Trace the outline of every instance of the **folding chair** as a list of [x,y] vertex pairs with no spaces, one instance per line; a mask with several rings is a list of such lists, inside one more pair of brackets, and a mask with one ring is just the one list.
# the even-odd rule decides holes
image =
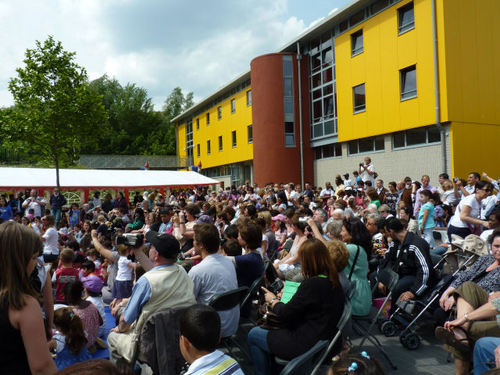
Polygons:
[[325,350],[328,344],[328,340],[320,340],[310,349],[305,353],[289,361],[288,361],[275,357],[275,360],[277,364],[285,366],[280,373],[280,375],[302,375],[311,373],[311,372],[315,366],[315,364],[322,356],[323,351]]
[[[209,301],[209,306],[213,307],[217,311],[224,311],[232,309],[236,306],[241,305],[243,301],[248,294],[249,287],[244,286],[236,289],[213,296]],[[232,344],[236,345],[245,356],[249,359],[249,355],[237,341],[234,336],[222,337],[221,340],[221,344],[225,346],[228,350],[231,355],[232,355],[231,343]]]
[[311,375],[315,375],[333,348],[336,343],[340,338],[343,330],[345,326],[351,317],[352,313],[352,307],[349,300],[346,299],[343,312],[341,317],[337,325],[338,331],[328,346],[328,347],[317,363],[312,372]]
[[[390,269],[387,268],[380,271],[378,275],[378,281],[383,283],[386,286],[388,293],[384,300],[382,305],[377,312],[375,316],[371,321],[369,328],[363,333],[364,329],[360,323],[362,321],[370,320],[369,316],[352,316],[353,320],[353,328],[356,332],[358,334],[363,336],[361,343],[359,345],[360,349],[367,339],[380,350],[393,369],[398,369],[391,360],[383,348],[382,345],[375,335],[371,333],[372,328],[377,322],[380,315],[384,309],[396,286],[399,280],[399,275]],[[373,289],[377,288],[376,284]]]

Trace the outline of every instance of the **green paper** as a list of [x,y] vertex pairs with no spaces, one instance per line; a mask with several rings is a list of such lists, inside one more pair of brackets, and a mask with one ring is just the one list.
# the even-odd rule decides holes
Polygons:
[[283,289],[283,293],[280,301],[285,304],[289,302],[295,294],[300,284],[299,282],[287,281],[285,281],[285,284]]

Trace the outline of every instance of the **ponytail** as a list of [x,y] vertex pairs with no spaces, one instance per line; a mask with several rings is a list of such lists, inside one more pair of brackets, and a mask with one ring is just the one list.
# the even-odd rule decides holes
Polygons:
[[82,350],[87,343],[87,339],[83,328],[83,324],[79,316],[75,314],[71,308],[67,307],[56,310],[54,314],[54,324],[66,338],[66,343],[70,350],[70,352],[76,355]]

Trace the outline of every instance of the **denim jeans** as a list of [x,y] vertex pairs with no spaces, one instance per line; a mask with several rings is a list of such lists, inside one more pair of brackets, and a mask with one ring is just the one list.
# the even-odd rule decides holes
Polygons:
[[270,350],[267,343],[267,336],[269,331],[264,329],[260,327],[255,327],[248,333],[248,343],[251,357],[253,362],[256,375],[271,375]]
[[[496,337],[484,337],[475,342],[473,355],[474,369],[474,375],[479,375],[490,369],[495,367],[495,362],[494,351],[496,347],[500,345],[500,338]],[[490,362],[493,365],[489,365]]]
[[52,208],[51,211],[52,216],[56,217],[55,218],[56,228],[57,226],[58,228],[61,217],[61,212],[62,212],[61,208]]

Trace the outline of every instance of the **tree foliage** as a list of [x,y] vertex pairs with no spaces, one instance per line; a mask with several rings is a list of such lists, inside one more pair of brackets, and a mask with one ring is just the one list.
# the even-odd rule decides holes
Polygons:
[[176,150],[175,126],[171,120],[192,104],[193,93],[189,93],[184,97],[180,88],[175,88],[166,100],[162,112],[156,112],[146,90],[130,83],[123,87],[116,79],[111,79],[105,75],[93,81],[90,85],[95,92],[102,96],[103,104],[108,114],[107,121],[101,125],[100,130],[102,137],[98,147],[89,147],[86,152],[92,154],[133,154],[174,155]]
[[73,164],[78,158],[81,150],[97,137],[92,130],[104,121],[106,116],[102,100],[94,91],[89,88],[86,71],[74,62],[75,53],[65,51],[61,43],[50,37],[42,43],[37,40],[35,49],[27,49],[23,67],[16,69],[17,76],[10,80],[9,87],[14,99],[14,106],[9,110],[2,111],[0,121],[4,138],[4,144],[32,154],[42,162],[59,167]]

